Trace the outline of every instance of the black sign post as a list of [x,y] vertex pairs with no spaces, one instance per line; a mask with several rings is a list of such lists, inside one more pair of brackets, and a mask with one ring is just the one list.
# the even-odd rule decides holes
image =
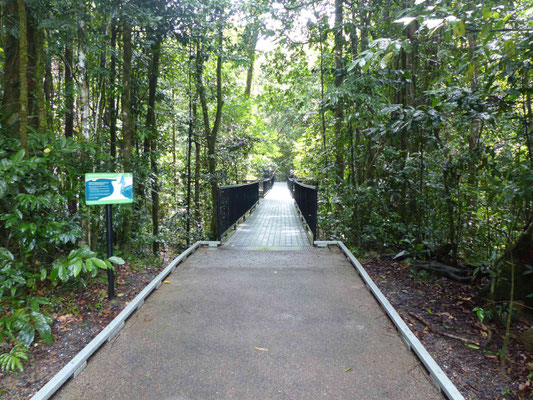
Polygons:
[[[110,265],[109,260],[113,255],[113,232],[112,209],[112,204],[120,204],[133,203],[133,173],[89,173],[85,175],[85,197],[87,205],[106,205],[106,220],[107,256],[108,260],[107,264]],[[107,268],[108,288],[108,300],[115,298],[114,285],[114,271],[111,265]]]
[[[107,257],[109,258],[113,256],[113,234],[112,211],[112,204],[106,204],[106,216],[107,234],[106,232],[107,240]],[[108,299],[110,300],[115,297],[114,288],[114,272],[112,268],[107,268],[108,286]]]

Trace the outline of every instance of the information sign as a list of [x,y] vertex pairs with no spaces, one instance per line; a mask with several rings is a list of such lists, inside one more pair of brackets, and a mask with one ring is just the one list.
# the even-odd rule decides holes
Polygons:
[[86,205],[103,205],[108,204],[131,203],[133,202],[133,177],[132,173],[89,173],[85,175],[85,185]]

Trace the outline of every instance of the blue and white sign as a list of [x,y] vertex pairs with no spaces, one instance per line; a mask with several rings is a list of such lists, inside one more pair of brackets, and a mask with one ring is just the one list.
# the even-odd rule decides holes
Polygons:
[[123,203],[133,203],[133,173],[91,173],[89,174],[85,174],[85,189],[86,205],[116,204]]

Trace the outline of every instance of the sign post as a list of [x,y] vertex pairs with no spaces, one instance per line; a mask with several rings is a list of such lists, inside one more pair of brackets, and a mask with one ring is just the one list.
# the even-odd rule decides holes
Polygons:
[[[107,231],[106,235],[107,241],[107,257],[109,258],[113,256],[113,236],[112,213],[112,204],[106,204],[106,219]],[[108,287],[108,298],[111,299],[115,297],[114,288],[114,271],[110,268],[107,269]]]
[[[112,211],[112,204],[133,203],[133,177],[132,173],[91,173],[85,175],[85,183],[86,205],[106,205],[106,223],[107,231],[106,235],[107,243],[107,258],[113,257],[113,234]],[[108,297],[110,300],[115,297],[114,290],[114,273],[113,269],[107,268],[108,286]]]

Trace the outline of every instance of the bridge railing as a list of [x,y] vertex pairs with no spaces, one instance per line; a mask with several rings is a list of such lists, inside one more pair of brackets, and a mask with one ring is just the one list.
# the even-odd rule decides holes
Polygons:
[[217,206],[218,240],[221,240],[224,233],[257,204],[259,200],[259,182],[238,185],[222,186],[217,189]]
[[274,184],[275,180],[275,176],[273,175],[269,178],[264,179],[261,181],[260,188],[260,195],[261,197],[265,197],[267,193],[271,190]]
[[287,182],[289,190],[296,203],[297,206],[300,213],[303,217],[308,227],[312,234],[312,241],[317,240],[317,221],[318,199],[318,188],[314,186],[303,184],[301,179],[289,178]]

